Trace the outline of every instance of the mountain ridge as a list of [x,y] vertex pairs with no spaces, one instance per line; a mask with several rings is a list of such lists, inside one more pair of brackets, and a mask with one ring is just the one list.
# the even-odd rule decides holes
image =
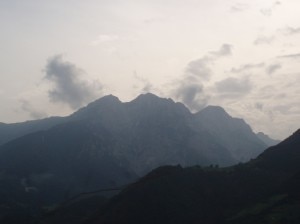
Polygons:
[[[176,103],[172,100],[158,97],[152,94],[143,94],[132,101],[123,103],[117,97],[110,95],[97,100],[67,117],[55,119],[55,125],[47,120],[38,121],[44,126],[40,130],[30,122],[25,124],[25,130],[35,130],[33,132],[10,141],[0,146],[0,169],[2,185],[0,185],[0,204],[14,203],[11,207],[23,205],[33,207],[32,210],[37,210],[36,204],[30,198],[38,198],[47,206],[60,202],[79,193],[128,184],[156,168],[165,165],[175,165],[179,164],[184,167],[197,165],[206,166],[212,165],[227,166],[240,162],[233,155],[225,144],[199,120],[198,115],[192,114],[182,103]],[[4,195],[7,190],[12,195],[9,199]],[[259,150],[263,151],[266,147],[262,146]],[[229,117],[227,122],[234,121]],[[253,155],[248,157],[249,161]]]

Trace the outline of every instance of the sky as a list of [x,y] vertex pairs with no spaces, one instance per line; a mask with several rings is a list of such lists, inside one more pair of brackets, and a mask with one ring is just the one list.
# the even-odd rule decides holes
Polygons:
[[294,0],[184,0],[25,0],[0,0],[0,100],[1,104],[0,122],[9,123],[42,118],[52,116],[65,116],[86,105],[90,102],[105,95],[112,94],[124,102],[132,100],[141,93],[151,92],[162,97],[171,98],[175,101],[184,103],[192,112],[196,112],[208,105],[220,105],[232,116],[242,118],[257,132],[261,131],[277,139],[284,139],[300,128],[300,0]]

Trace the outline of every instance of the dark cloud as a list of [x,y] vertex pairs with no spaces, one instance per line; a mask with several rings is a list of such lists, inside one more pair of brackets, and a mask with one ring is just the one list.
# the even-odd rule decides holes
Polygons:
[[285,55],[277,56],[277,58],[281,58],[292,59],[300,59],[300,53],[296,53],[298,54],[293,54]]
[[232,45],[228,44],[223,44],[218,51],[213,51],[209,52],[204,56],[196,60],[189,62],[185,70],[185,72],[182,78],[177,85],[175,91],[175,96],[178,100],[182,102],[188,107],[193,110],[197,111],[203,108],[207,103],[209,96],[204,92],[203,82],[209,81],[213,73],[211,67],[215,61],[223,57],[231,56],[232,52]]
[[23,99],[19,101],[21,104],[21,110],[29,114],[30,117],[34,119],[39,119],[44,118],[48,116],[47,113],[40,111],[34,108],[29,101]]
[[97,82],[90,83],[81,79],[81,76],[84,75],[84,71],[78,68],[73,64],[69,62],[63,61],[62,56],[59,55],[49,59],[45,69],[46,74],[45,79],[49,81],[53,84],[53,88],[49,92],[49,97],[52,102],[57,102],[64,103],[68,105],[73,109],[77,109],[87,103],[99,96],[102,89],[102,85]]
[[261,36],[259,37],[253,42],[255,46],[256,45],[270,44],[275,40],[275,36]]
[[247,64],[243,65],[238,68],[232,68],[231,71],[233,73],[240,73],[253,69],[261,68],[265,66],[265,63],[259,63],[255,64]]
[[272,74],[276,72],[278,70],[282,68],[281,64],[277,63],[276,64],[272,64],[267,67],[266,70],[267,74],[271,75]]
[[247,77],[239,79],[239,78],[230,77],[215,83],[216,88],[218,92],[219,93],[225,96],[230,97],[237,97],[242,96],[250,92],[252,88],[252,84],[248,78]]

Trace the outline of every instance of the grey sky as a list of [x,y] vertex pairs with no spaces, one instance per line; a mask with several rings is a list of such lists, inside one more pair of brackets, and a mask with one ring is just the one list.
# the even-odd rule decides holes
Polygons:
[[[163,97],[169,97],[183,102],[194,111],[210,104],[220,105],[226,109],[231,115],[244,118],[255,131],[262,131],[276,138],[284,138],[300,127],[300,77],[299,69],[300,35],[300,1],[296,0],[275,1],[271,0],[230,0],[226,1],[212,0],[150,0],[52,0],[0,1],[0,25],[1,29],[0,42],[0,100],[2,104],[0,112],[0,122],[13,122],[53,115],[67,115],[92,100],[107,94],[114,94],[124,101],[130,100],[143,92],[150,91]],[[54,61],[58,69],[53,70]]]

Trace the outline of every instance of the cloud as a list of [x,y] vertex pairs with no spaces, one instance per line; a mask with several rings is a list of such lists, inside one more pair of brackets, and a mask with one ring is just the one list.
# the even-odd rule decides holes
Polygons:
[[213,59],[218,59],[220,57],[228,56],[232,55],[232,50],[233,46],[229,44],[223,44],[219,50],[217,51],[213,51],[209,53],[213,56]]
[[263,103],[257,102],[258,103],[254,103],[256,104],[254,105],[257,110],[262,111],[263,111],[264,105]]
[[230,11],[231,12],[235,13],[240,12],[241,12],[245,11],[249,9],[249,5],[240,3],[236,3],[235,5],[231,6]]
[[48,116],[47,113],[46,113],[42,111],[37,110],[33,107],[29,101],[23,99],[18,101],[21,103],[21,108],[24,112],[28,113],[31,118],[35,119],[39,119],[44,118]]
[[261,36],[257,38],[253,43],[256,45],[271,44],[275,39],[275,37],[273,36]]
[[223,57],[231,56],[232,52],[232,45],[228,44],[223,44],[218,51],[211,51],[202,57],[196,60],[189,62],[185,70],[185,72],[181,80],[178,81],[176,88],[174,92],[175,98],[176,98],[183,103],[192,110],[197,111],[205,107],[208,101],[209,97],[204,91],[203,82],[209,81],[213,73],[211,67],[215,61]]
[[277,56],[277,58],[281,58],[292,59],[300,59],[300,53],[296,53],[298,54],[291,54],[285,55]]
[[249,78],[246,77],[242,78],[239,79],[239,78],[230,77],[215,83],[216,88],[218,92],[219,93],[225,95],[223,96],[232,97],[237,97],[242,96],[250,92],[252,88],[252,84],[249,79]]
[[282,68],[281,64],[277,63],[276,64],[272,64],[267,67],[266,70],[267,74],[271,75],[272,74],[276,72],[278,70]]
[[273,10],[280,5],[281,5],[281,2],[279,1],[275,1],[277,2],[274,2],[272,6],[268,8],[264,8],[259,11],[265,16],[272,16]]
[[259,63],[255,64],[247,64],[243,65],[238,68],[232,68],[231,71],[233,73],[240,73],[250,70],[264,67],[265,65],[265,63]]
[[297,28],[291,27],[287,27],[283,29],[278,30],[285,35],[293,35],[300,34],[300,27],[295,27]]
[[212,75],[212,71],[210,67],[211,66],[213,62],[222,57],[230,56],[232,54],[232,50],[233,46],[229,44],[223,44],[218,51],[212,51],[203,57],[199,59],[189,62],[186,69],[186,76],[190,78],[199,78],[203,80],[209,80]]
[[[143,93],[148,93],[152,91],[153,89],[153,85],[149,82],[150,81],[138,75],[136,71],[134,71],[134,78],[138,80],[143,85],[140,92]],[[134,86],[137,88],[138,88],[138,86]]]
[[81,79],[81,77],[84,73],[83,69],[78,68],[73,64],[69,62],[63,61],[62,56],[58,55],[53,57],[49,59],[45,69],[46,74],[45,79],[49,81],[53,84],[53,88],[48,93],[49,97],[52,102],[56,102],[65,103],[73,109],[77,109],[85,104],[98,97],[101,93],[103,88],[101,84],[97,82],[90,83]]
[[272,8],[264,8],[259,11],[265,16],[271,16],[272,14],[272,10],[273,12]]
[[207,57],[204,57],[197,60],[189,62],[188,66],[187,64],[186,73],[188,78],[189,76],[190,80],[192,77],[196,77],[201,79],[204,80],[208,80],[210,79],[212,74],[212,70],[210,69],[211,59]]
[[207,105],[208,99],[209,97],[205,94],[204,89],[201,83],[195,83],[183,82],[185,83],[181,83],[181,84],[177,90],[176,93],[175,97],[189,107],[191,110],[198,111],[202,109]]

